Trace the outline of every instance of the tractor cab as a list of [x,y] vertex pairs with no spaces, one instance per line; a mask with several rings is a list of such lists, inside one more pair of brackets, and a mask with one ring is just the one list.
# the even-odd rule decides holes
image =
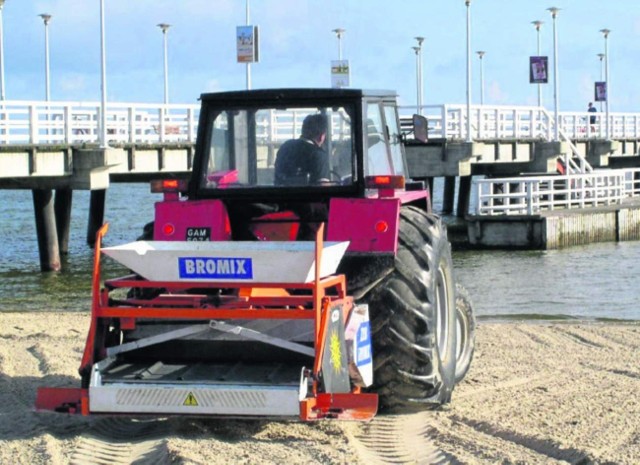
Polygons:
[[[240,196],[277,200],[283,197],[299,196],[320,199],[336,196],[360,196],[364,194],[366,176],[391,175],[405,176],[406,171],[394,93],[368,93],[358,90],[312,89],[282,89],[251,92],[249,99],[247,92],[232,92],[202,95],[202,109],[196,158],[189,198],[231,198]],[[277,172],[279,164],[278,160],[283,144],[303,138],[305,143],[299,144],[303,150],[309,144],[318,146],[316,152],[322,154],[325,173],[321,181],[314,179],[308,170],[302,169],[298,176],[289,176],[288,182],[279,182]],[[319,115],[324,121],[326,136],[321,140],[313,141],[303,136],[304,120],[311,115]]]
[[[348,89],[280,89],[245,92],[228,92],[202,95],[202,106],[193,172],[189,188],[189,200],[215,199],[222,203],[228,216],[233,240],[311,240],[320,222],[328,222],[331,198],[364,198],[378,195],[375,177],[384,175],[383,182],[402,186],[407,172],[396,105],[396,95],[392,92],[376,92]],[[305,134],[305,123],[310,119],[321,122],[323,137]],[[156,235],[155,240],[169,239]]]

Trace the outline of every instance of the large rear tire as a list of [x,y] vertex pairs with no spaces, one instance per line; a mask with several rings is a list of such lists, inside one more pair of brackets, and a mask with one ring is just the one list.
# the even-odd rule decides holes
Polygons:
[[455,384],[456,362],[456,325],[455,290],[450,247],[445,229],[439,217],[414,207],[402,207],[400,215],[399,237],[398,248],[393,269],[362,296],[360,300],[369,304],[371,318],[374,359],[374,389],[379,395],[381,409],[397,412],[416,411],[449,402]]
[[469,370],[475,349],[475,340],[476,320],[470,296],[467,290],[460,284],[456,282],[456,303],[457,329],[456,372],[455,376],[456,384],[462,381]]

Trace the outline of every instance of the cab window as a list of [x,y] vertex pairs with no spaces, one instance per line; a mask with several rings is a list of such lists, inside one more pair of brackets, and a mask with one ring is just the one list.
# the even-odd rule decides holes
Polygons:
[[[214,113],[209,124],[209,140],[201,186],[207,189],[261,188],[279,188],[284,187],[276,183],[275,174],[276,163],[282,146],[289,141],[298,141],[303,138],[303,125],[306,118],[311,115],[315,115],[325,122],[326,132],[321,144],[311,147],[303,144],[315,144],[311,141],[296,142],[292,144],[306,149],[313,148],[314,156],[322,157],[329,179],[324,185],[347,185],[355,182],[354,151],[354,129],[351,123],[354,109],[343,106],[336,107],[284,107],[274,108],[248,107]],[[299,181],[292,180],[291,185],[307,185],[302,175]],[[306,154],[310,150],[301,150]]]

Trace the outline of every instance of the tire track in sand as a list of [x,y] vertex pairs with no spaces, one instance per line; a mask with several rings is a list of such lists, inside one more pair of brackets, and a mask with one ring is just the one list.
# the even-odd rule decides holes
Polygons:
[[69,463],[73,465],[103,465],[120,464],[159,465],[175,463],[168,450],[167,443],[164,437],[171,431],[167,420],[147,420],[107,418],[96,421],[91,427],[89,432],[79,438]]
[[362,463],[371,464],[403,464],[410,463],[418,465],[422,464],[426,465],[453,464],[458,463],[455,458],[443,452],[435,446],[431,436],[433,431],[424,412],[407,415],[380,415],[369,423],[354,425],[354,428],[344,428],[354,449]]

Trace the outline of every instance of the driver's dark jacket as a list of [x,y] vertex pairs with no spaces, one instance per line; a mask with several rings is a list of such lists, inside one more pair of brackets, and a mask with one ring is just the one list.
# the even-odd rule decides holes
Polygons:
[[303,138],[289,140],[284,143],[279,150],[277,156],[275,164],[275,185],[302,185],[315,184],[323,180],[329,180],[330,174],[327,155],[325,151],[313,142]]

